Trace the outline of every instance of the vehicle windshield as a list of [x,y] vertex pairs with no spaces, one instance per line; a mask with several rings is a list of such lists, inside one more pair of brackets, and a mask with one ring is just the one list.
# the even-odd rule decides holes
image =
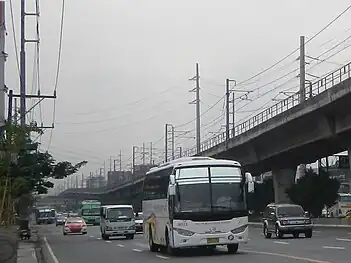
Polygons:
[[91,215],[92,216],[99,216],[100,214],[100,209],[98,208],[90,208],[86,209],[82,209],[82,215],[85,216]]
[[304,211],[302,207],[300,206],[289,206],[287,207],[279,207],[277,208],[277,212],[278,216],[304,216]]
[[[178,184],[177,196],[178,200],[175,210],[181,212],[190,212],[213,211],[236,211],[245,210],[246,206],[244,196],[244,190],[241,181],[241,170],[237,167],[210,167],[211,177],[211,183],[206,177],[208,178],[208,167],[194,167],[190,168],[183,168],[179,174],[179,179],[188,178],[194,182],[192,183]],[[195,180],[202,181],[197,184]]]
[[107,212],[106,219],[111,219],[128,218],[133,218],[134,216],[133,209],[131,208],[109,208]]
[[42,218],[51,217],[52,215],[52,213],[50,212],[39,212],[39,216]]
[[83,220],[75,219],[73,220],[67,220],[67,223],[70,224],[82,224],[83,222]]

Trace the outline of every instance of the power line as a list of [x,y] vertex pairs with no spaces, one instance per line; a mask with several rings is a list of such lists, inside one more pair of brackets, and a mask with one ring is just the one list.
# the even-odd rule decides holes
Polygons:
[[[61,59],[62,49],[63,30],[64,26],[65,5],[65,0],[62,0],[61,9],[61,21],[60,28],[59,45],[58,52],[57,67],[55,80],[54,89],[54,94],[56,94],[57,90],[60,72]],[[54,101],[53,116],[52,125],[54,126],[56,115],[56,98]],[[53,129],[51,129],[50,132],[48,147],[48,151],[49,149],[51,144],[53,132]]]

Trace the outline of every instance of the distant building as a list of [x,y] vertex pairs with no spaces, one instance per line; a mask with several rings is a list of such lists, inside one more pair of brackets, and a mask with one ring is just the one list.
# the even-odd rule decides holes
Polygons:
[[86,184],[87,188],[100,188],[105,187],[107,183],[106,184],[106,179],[102,176],[95,176],[86,179]]
[[109,171],[107,174],[107,186],[108,188],[112,188],[117,187],[129,181],[130,181],[141,178],[153,167],[156,165],[151,165],[147,164],[149,165],[136,165],[134,168],[134,174],[130,171]]

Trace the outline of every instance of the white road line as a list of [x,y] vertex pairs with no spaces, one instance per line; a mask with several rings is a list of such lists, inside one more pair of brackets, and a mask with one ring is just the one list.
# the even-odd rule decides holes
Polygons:
[[170,258],[165,256],[159,255],[157,255],[155,256],[161,259],[170,259]]
[[278,241],[274,241],[274,243],[278,244],[282,244],[286,245],[290,244],[288,242]]
[[323,248],[327,249],[331,249],[344,250],[345,248],[346,247],[342,247],[328,246],[323,246]]
[[351,242],[351,239],[341,238],[336,238],[337,241],[340,241]]
[[122,244],[117,244],[118,247],[124,247],[124,245]]
[[95,238],[98,240],[101,240],[100,236],[99,238]]
[[48,249],[48,251],[54,262],[55,263],[59,263],[58,259],[57,258],[53,252],[53,251],[47,240],[46,236],[44,236],[44,242],[46,245]]
[[94,238],[94,236],[90,236],[90,238]]
[[138,249],[131,249],[134,251],[138,252],[142,252],[142,250]]
[[317,230],[313,230],[314,233],[321,233],[322,231]]
[[137,246],[144,248],[148,248],[149,246],[146,244],[138,242],[133,243]]
[[112,241],[104,241],[107,243],[112,243]]

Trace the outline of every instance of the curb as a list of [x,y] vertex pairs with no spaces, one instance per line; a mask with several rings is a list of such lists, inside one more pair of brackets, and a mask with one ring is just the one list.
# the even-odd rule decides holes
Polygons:
[[[331,228],[351,228],[351,225],[336,225],[320,224],[313,224],[314,227]],[[260,222],[249,222],[248,225],[251,226],[262,226],[262,223]]]

